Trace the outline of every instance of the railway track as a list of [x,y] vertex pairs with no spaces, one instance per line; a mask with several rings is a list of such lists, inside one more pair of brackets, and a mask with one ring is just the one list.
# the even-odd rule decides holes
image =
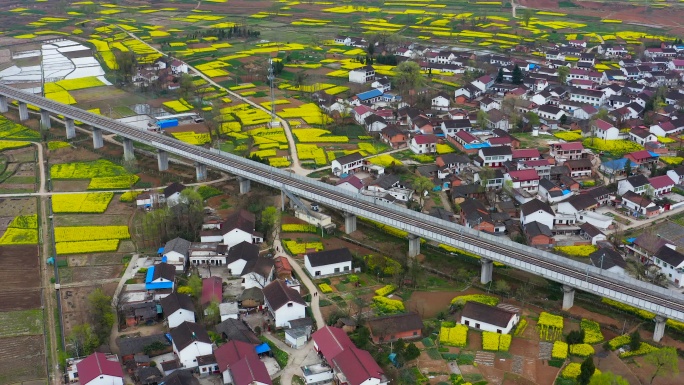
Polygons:
[[[353,207],[358,214],[381,219],[386,224],[408,230],[413,227],[420,230],[418,235],[438,242],[447,239],[456,247],[468,245],[500,255],[503,262],[506,257],[514,260],[513,267],[539,274],[549,279],[620,301],[684,322],[684,297],[674,292],[628,278],[606,273],[600,269],[569,260],[563,261],[532,248],[526,249],[519,245],[508,245],[500,239],[451,223],[389,205],[376,203],[369,198],[337,190],[333,187],[320,182],[293,176],[286,172],[229,154],[217,152],[187,144],[170,137],[133,128],[109,118],[94,114],[1,85],[0,94],[91,125],[132,140],[145,143],[162,150],[232,173],[278,188],[283,187],[304,192],[318,199],[340,207]],[[625,296],[634,300],[626,301]]]

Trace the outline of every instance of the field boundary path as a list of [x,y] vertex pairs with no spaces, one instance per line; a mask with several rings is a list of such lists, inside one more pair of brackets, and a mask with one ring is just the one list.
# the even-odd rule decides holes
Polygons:
[[41,228],[42,234],[42,249],[40,261],[40,269],[42,285],[43,300],[43,305],[46,316],[44,321],[47,334],[45,352],[49,359],[46,358],[47,364],[47,368],[48,384],[60,384],[61,375],[59,375],[58,349],[57,348],[61,341],[57,341],[56,331],[57,323],[55,318],[56,302],[56,295],[58,295],[50,279],[49,266],[47,262],[50,252],[51,236],[47,205],[51,204],[51,199],[47,196],[40,194],[45,194],[46,175],[45,171],[44,150],[42,143],[33,143],[36,145],[38,154],[38,163],[40,175],[40,185],[38,193],[40,205]]

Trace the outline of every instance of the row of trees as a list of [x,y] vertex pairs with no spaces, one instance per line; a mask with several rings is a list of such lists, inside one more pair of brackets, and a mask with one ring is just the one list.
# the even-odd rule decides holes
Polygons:
[[92,353],[102,344],[108,344],[109,337],[115,320],[115,316],[111,306],[112,297],[105,294],[101,288],[96,288],[88,297],[88,322],[73,327],[67,337],[68,353],[75,357],[88,355]]

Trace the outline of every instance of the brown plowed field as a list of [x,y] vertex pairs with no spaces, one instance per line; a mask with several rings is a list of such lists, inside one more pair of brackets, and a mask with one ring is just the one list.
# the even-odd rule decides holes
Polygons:
[[0,291],[0,312],[5,311],[27,310],[39,308],[41,307],[41,298],[40,289],[26,289],[19,291]]
[[41,334],[36,336],[25,336],[4,338],[0,339],[0,384],[11,384],[21,381],[44,378],[46,378],[44,337]]

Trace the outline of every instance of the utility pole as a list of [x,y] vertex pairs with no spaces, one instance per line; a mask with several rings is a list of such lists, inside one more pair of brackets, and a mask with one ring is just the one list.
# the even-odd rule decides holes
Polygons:
[[275,112],[275,82],[274,63],[273,59],[269,59],[269,63],[268,74],[267,78],[269,82],[270,91],[271,111],[271,121],[268,126],[270,128],[279,127],[281,123],[277,120]]

